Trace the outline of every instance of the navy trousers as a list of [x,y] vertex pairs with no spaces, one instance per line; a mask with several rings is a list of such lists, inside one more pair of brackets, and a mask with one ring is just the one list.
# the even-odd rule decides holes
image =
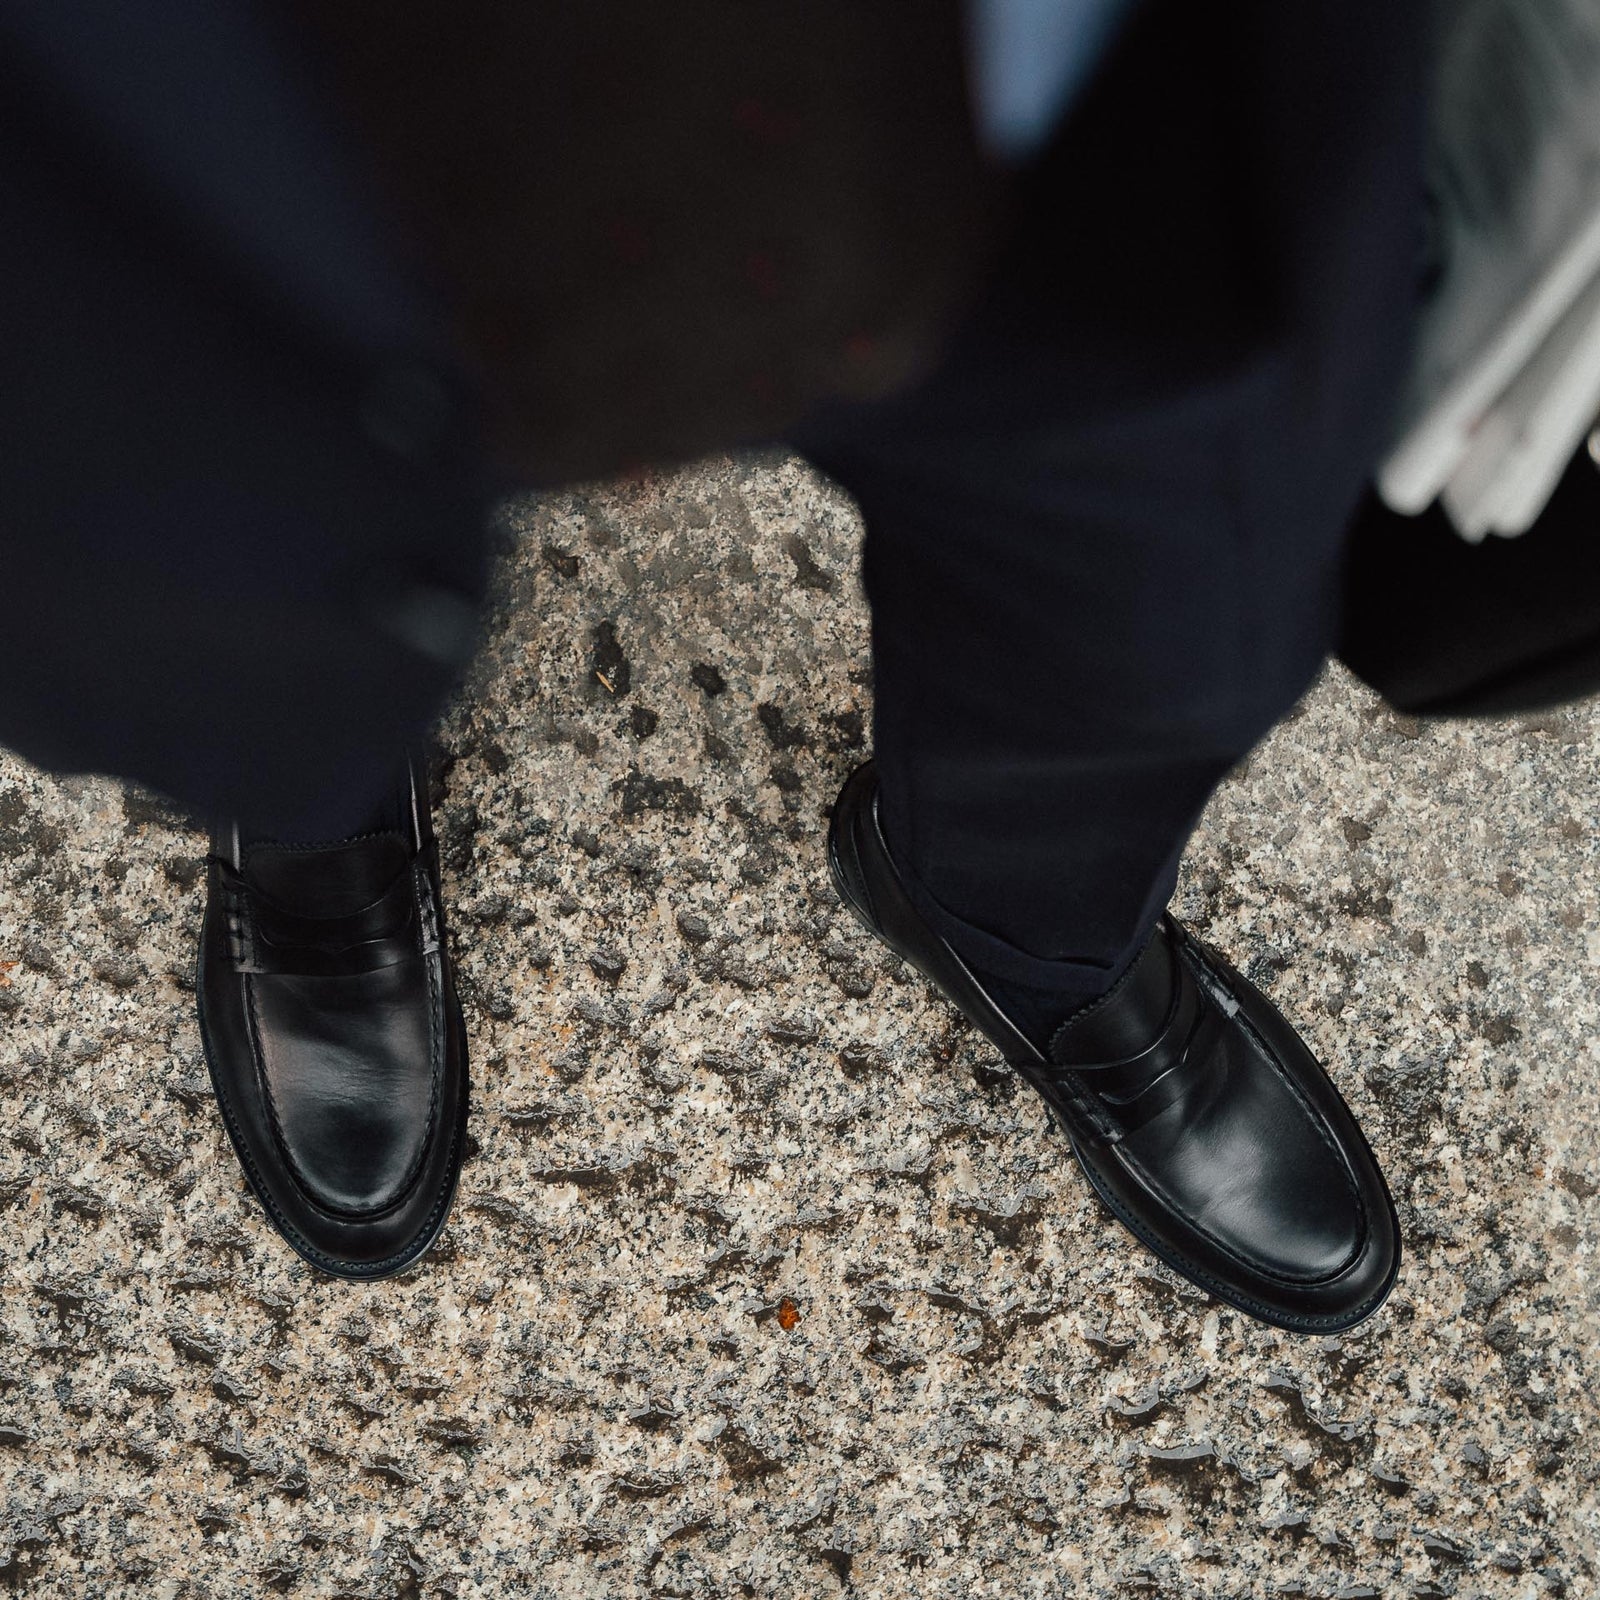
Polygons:
[[1096,84],[1023,184],[1015,233],[986,291],[938,372],[902,399],[823,419],[800,445],[858,499],[866,521],[864,574],[873,614],[877,753],[885,834],[924,914],[980,971],[1070,1000],[1101,993],[1142,945],[1172,890],[1182,848],[1215,784],[1305,690],[1334,641],[1344,529],[1378,458],[1404,364],[1422,254],[1423,10],[1412,0],[1201,7],[1147,3]]

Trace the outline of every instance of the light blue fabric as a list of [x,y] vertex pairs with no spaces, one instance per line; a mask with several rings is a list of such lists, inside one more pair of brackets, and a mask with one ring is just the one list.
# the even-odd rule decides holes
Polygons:
[[1133,0],[971,0],[971,50],[978,131],[986,147],[1002,160],[1015,161],[1028,156],[1045,141],[1077,91],[1085,84],[1122,17],[1132,8]]

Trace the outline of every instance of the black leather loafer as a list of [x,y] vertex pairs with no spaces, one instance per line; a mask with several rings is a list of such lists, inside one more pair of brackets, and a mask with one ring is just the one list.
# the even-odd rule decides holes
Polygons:
[[446,1221],[463,1157],[468,1095],[465,1033],[444,941],[437,852],[418,775],[408,768],[402,793],[373,832],[314,846],[242,838],[230,827],[213,839],[198,975],[201,1034],[221,1114],[249,1183],[277,1230],[300,1255],[329,1274],[371,1280],[398,1273],[427,1251]]
[[1363,1136],[1325,1072],[1283,1017],[1246,979],[1169,917],[1163,918],[1142,955],[1109,993],[1062,1024],[1043,1053],[1016,1028],[952,948],[927,925],[906,894],[877,822],[877,777],[870,763],[852,774],[835,806],[829,837],[829,864],[840,895],[868,929],[931,980],[1043,1095],[1103,1203],[1162,1261],[1208,1292],[1265,1323],[1307,1334],[1348,1329],[1379,1308],[1393,1284],[1399,1265],[1399,1231],[1386,1183]]

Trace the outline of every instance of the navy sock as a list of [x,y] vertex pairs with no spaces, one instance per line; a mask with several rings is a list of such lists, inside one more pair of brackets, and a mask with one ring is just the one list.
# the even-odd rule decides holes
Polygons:
[[1170,1001],[1175,975],[1167,945],[1147,938],[1133,957],[1118,970],[1092,977],[1085,970],[1083,982],[1049,989],[1021,984],[987,973],[969,960],[969,965],[992,998],[1020,1030],[1048,1059],[1052,1040],[1063,1025],[1125,980],[1140,990],[1135,1015],[1159,1014]]
[[1050,1041],[1064,1022],[1105,993],[1115,979],[1115,974],[1107,975],[1104,982],[1091,986],[1044,989],[1017,983],[994,976],[969,962],[974,973],[990,996],[1018,1028],[1043,1054],[1048,1055]]

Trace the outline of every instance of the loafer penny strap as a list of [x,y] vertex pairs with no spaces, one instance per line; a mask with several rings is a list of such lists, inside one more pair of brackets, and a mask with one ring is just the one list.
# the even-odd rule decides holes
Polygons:
[[214,857],[221,889],[232,958],[236,970],[260,975],[343,976],[378,970],[413,957],[428,946],[427,930],[417,928],[420,903],[425,921],[431,921],[431,884],[415,857],[373,901],[347,914],[313,918],[283,907],[251,888],[247,879],[226,861]]
[[1176,978],[1173,997],[1166,1016],[1154,1038],[1139,1051],[1117,1060],[1074,1062],[1042,1069],[1058,1094],[1070,1086],[1074,1099],[1088,1099],[1096,1108],[1095,1124],[1105,1141],[1115,1143],[1184,1098],[1202,1083],[1206,1062],[1210,1061],[1226,1020],[1216,1007],[1208,1004],[1182,959],[1174,961]]

